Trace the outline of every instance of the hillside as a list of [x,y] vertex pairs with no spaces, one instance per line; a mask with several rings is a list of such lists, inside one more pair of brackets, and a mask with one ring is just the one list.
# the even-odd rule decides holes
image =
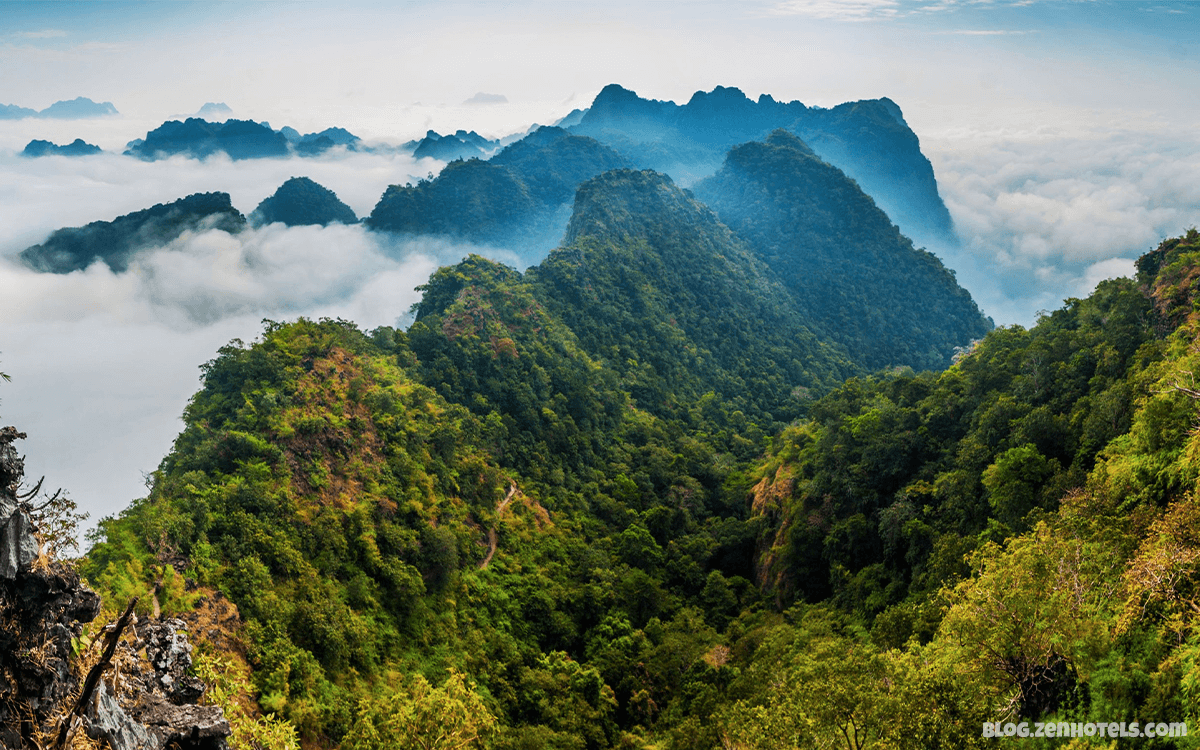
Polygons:
[[325,226],[331,223],[354,224],[359,221],[352,209],[340,200],[334,192],[306,177],[293,177],[288,180],[273,194],[261,202],[249,218],[250,222],[256,224],[282,223],[288,226],[321,225]]
[[914,247],[873,200],[840,170],[821,160],[802,140],[784,130],[773,131],[763,142],[744,143],[731,149],[720,171],[694,186],[694,190],[784,283],[795,305],[822,335],[843,345],[860,365],[869,370],[904,365],[920,370],[948,367],[956,349],[984,335],[991,327],[965,289],[958,286],[953,275],[935,256]]
[[44,243],[23,250],[19,256],[22,262],[37,271],[62,274],[84,269],[96,260],[102,261],[117,273],[125,271],[137,252],[146,248],[165,245],[188,231],[217,229],[231,233],[241,231],[246,225],[246,218],[232,207],[230,196],[225,193],[197,193],[167,204],[157,204],[150,208],[121,216],[111,221],[94,221],[82,227],[57,229]]
[[[476,256],[432,276],[411,330],[362,332],[344,321],[268,323],[260,342],[226,346],[207,367],[174,449],[151,479],[150,495],[101,527],[81,570],[118,601],[151,586],[165,559],[228,596],[242,613],[259,705],[296,726],[307,743],[359,750],[441,729],[470,747],[806,747],[832,743],[851,727],[881,746],[969,748],[1004,741],[979,737],[983,720],[1194,721],[1199,713],[1189,691],[1197,550],[1194,530],[1195,306],[1190,280],[1200,259],[1200,234],[1172,240],[1139,260],[1139,280],[1115,280],[1043,317],[1033,329],[997,328],[943,373],[892,373],[814,384],[804,417],[780,429],[743,409],[772,399],[768,362],[740,370],[716,343],[726,337],[759,359],[780,351],[750,314],[784,292],[713,214],[658,174],[618,170],[584,184],[564,247],[525,275]],[[662,366],[671,406],[636,379]]]

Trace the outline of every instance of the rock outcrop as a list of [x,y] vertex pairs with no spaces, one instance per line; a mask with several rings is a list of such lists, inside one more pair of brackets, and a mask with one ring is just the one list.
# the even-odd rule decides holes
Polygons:
[[26,436],[10,427],[0,428],[0,704],[0,747],[10,750],[58,748],[62,726],[72,727],[69,736],[81,732],[115,750],[226,750],[230,727],[220,707],[195,705],[206,687],[187,672],[191,665],[191,649],[183,620],[163,620],[129,624],[116,646],[111,669],[102,672],[93,694],[81,698],[84,682],[80,677],[90,649],[78,650],[84,625],[94,620],[101,612],[101,601],[70,565],[42,556],[31,518],[19,495],[25,465],[13,443]]

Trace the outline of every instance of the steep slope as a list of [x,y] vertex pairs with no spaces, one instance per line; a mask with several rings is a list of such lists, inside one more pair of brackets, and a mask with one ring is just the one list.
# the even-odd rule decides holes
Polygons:
[[334,192],[306,177],[292,177],[273,194],[261,202],[249,218],[252,223],[265,224],[280,222],[288,226],[320,225],[325,226],[331,223],[354,224],[359,220],[351,208],[338,199]]
[[726,151],[735,144],[763,138],[774,129],[785,128],[799,135],[824,159],[856,179],[908,235],[922,242],[957,243],[948,213],[938,193],[932,167],[896,104],[888,99],[850,102],[828,110],[796,102],[780,102],[765,94],[753,101],[737,88],[717,87],[711,92],[697,92],[686,105],[641,99],[633,92],[614,84],[604,88],[571,132],[588,135],[615,148],[639,167],[663,171],[689,183],[718,169]]
[[695,193],[782,279],[797,306],[816,329],[846,347],[854,359],[868,369],[907,365],[918,370],[948,367],[955,350],[983,336],[991,327],[971,298],[936,257],[913,246],[856,183],[822,160],[796,136],[778,129],[763,141],[734,146],[718,173],[694,186]]
[[19,256],[26,265],[40,272],[65,273],[84,269],[98,258],[116,272],[125,271],[137,252],[143,249],[168,243],[188,231],[215,229],[233,233],[245,228],[246,220],[232,205],[229,194],[216,192],[191,195],[168,204],[158,204],[148,209],[121,216],[111,221],[97,221],[78,228],[57,229],[44,243],[25,249]]
[[657,173],[615,170],[581,185],[563,246],[528,274],[542,302],[580,336],[581,347],[619,372],[640,407],[664,415],[685,408],[710,390],[755,421],[787,421],[802,412],[807,392],[823,390],[855,370],[841,348],[822,343],[807,326],[772,275],[707,208]]

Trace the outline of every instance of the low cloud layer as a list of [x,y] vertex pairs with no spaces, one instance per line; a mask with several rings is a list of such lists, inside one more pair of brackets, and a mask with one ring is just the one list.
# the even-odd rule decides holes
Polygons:
[[0,384],[0,422],[14,425],[30,434],[23,446],[30,478],[46,475],[47,486],[66,488],[95,521],[116,512],[145,492],[143,479],[165,455],[182,425],[181,412],[199,385],[199,367],[233,338],[253,341],[262,330],[262,320],[333,317],[351,320],[365,328],[400,324],[420,294],[414,290],[438,267],[476,251],[511,262],[503,251],[426,239],[401,239],[366,231],[362,226],[290,227],[275,224],[232,235],[216,230],[188,232],[166,246],[143,250],[126,273],[115,274],[100,262],[72,275],[38,274],[20,265],[14,255],[58,227],[106,219],[198,191],[225,190],[239,209],[247,213],[290,176],[304,174],[332,188],[361,215],[367,213],[389,183],[407,181],[437,170],[438,162],[415,162],[407,157],[340,153],[316,159],[231,161],[177,159],[148,163],[114,155],[81,158],[22,159],[9,152],[0,156],[0,274],[0,370],[12,376],[12,382]]
[[1038,311],[1057,309],[1065,298],[1087,296],[1100,280],[1133,273],[1133,261],[1165,239],[1200,223],[1200,141],[1189,131],[1147,125],[1137,130],[1101,130],[1084,127],[1066,127],[1043,117],[1041,126],[1030,122],[1027,127],[963,128],[923,138],[923,146],[933,161],[941,192],[965,245],[961,253],[945,252],[947,263],[958,270],[959,279],[998,323],[1032,324]]

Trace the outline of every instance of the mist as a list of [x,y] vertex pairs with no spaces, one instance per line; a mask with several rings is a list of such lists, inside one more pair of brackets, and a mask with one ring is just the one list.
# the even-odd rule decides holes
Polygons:
[[27,159],[0,152],[0,219],[8,229],[0,239],[0,369],[13,379],[0,388],[0,420],[26,432],[27,475],[34,480],[45,475],[48,488],[63,487],[91,517],[89,526],[145,494],[145,477],[156,468],[182,427],[181,414],[200,384],[198,368],[234,338],[252,342],[261,332],[264,319],[343,318],[365,328],[404,325],[410,307],[421,298],[416,290],[439,265],[454,263],[472,251],[515,265],[516,257],[506,250],[421,238],[400,238],[368,231],[361,226],[295,227],[273,224],[232,234],[212,229],[187,232],[168,245],[141,250],[126,273],[116,274],[101,262],[69,275],[37,273],[22,266],[14,255],[57,228],[101,220],[201,191],[223,190],[231,194],[235,207],[247,214],[291,175],[306,175],[337,192],[360,216],[367,214],[389,183],[411,181],[440,169],[442,163],[389,154],[328,153],[320,158],[232,161],[222,157],[200,160],[178,158],[149,163],[111,153],[81,158],[52,157]]

